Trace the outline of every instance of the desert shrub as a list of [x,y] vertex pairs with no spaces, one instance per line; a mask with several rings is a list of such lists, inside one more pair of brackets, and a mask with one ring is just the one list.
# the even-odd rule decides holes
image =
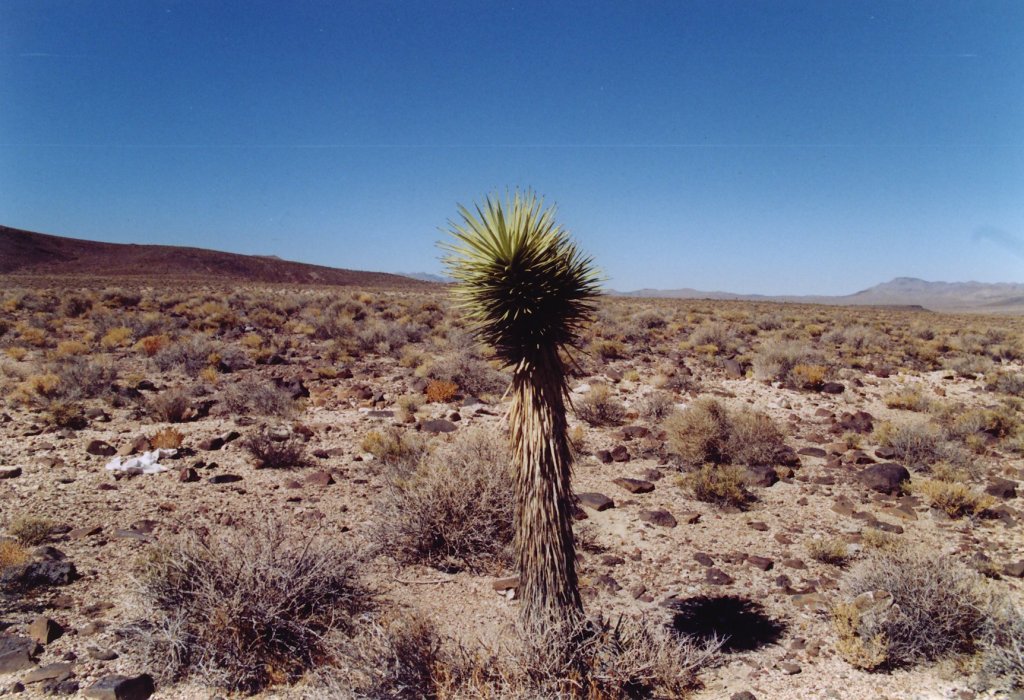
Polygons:
[[93,301],[91,298],[77,294],[72,294],[64,298],[61,307],[61,315],[71,318],[77,318],[82,316],[92,309],[93,305]]
[[320,532],[297,533],[273,518],[250,522],[242,529],[187,533],[150,549],[135,568],[136,609],[143,619],[133,630],[148,667],[170,682],[190,677],[233,691],[256,692],[268,686],[294,680],[329,656],[331,636],[351,633],[356,616],[368,608],[369,596],[356,579],[357,557]]
[[903,463],[909,468],[924,470],[949,455],[944,445],[943,434],[939,427],[927,422],[899,423],[885,422],[875,429],[874,438],[880,445],[893,449],[897,460]]
[[830,538],[812,539],[806,545],[808,555],[816,561],[836,566],[844,566],[849,562],[850,556],[846,541],[838,537],[828,537]]
[[266,431],[262,430],[251,435],[242,442],[243,446],[250,454],[254,458],[256,467],[274,469],[298,467],[306,466],[305,445],[299,440],[290,437],[282,441]]
[[30,546],[42,544],[48,540],[53,530],[55,524],[49,519],[36,516],[19,516],[13,520],[8,527],[8,533],[23,545]]
[[60,359],[73,356],[84,355],[90,352],[89,346],[84,342],[77,340],[66,340],[57,343],[57,345],[53,352],[53,357]]
[[820,390],[829,376],[830,371],[827,366],[820,364],[799,363],[793,367],[790,373],[790,379],[793,385],[797,388],[808,390]]
[[709,346],[714,346],[718,352],[727,354],[736,348],[738,340],[736,329],[726,323],[715,321],[707,321],[694,328],[689,337],[689,342],[692,347]]
[[216,349],[213,343],[205,336],[201,334],[195,334],[184,339],[180,339],[157,352],[152,359],[161,371],[169,371],[175,368],[179,368],[188,375],[193,377],[198,376],[201,370],[210,365],[210,358]]
[[387,488],[377,505],[380,514],[377,534],[382,547],[402,562],[417,562],[444,569],[463,568],[479,571],[509,560],[513,531],[513,485],[509,451],[505,441],[484,430],[471,430],[460,434],[456,440],[427,456],[411,469],[399,463],[386,471]]
[[184,439],[184,435],[178,430],[170,427],[166,427],[159,430],[149,438],[150,445],[154,449],[177,449],[182,446]]
[[408,421],[408,419],[413,418],[423,405],[423,397],[417,394],[408,394],[397,397],[396,404],[398,410],[397,417],[400,421]]
[[684,465],[696,466],[707,463],[720,464],[728,463],[754,465],[772,464],[777,461],[788,451],[781,431],[773,421],[765,414],[747,409],[731,412],[715,399],[700,399],[681,411],[670,416],[665,422],[666,440],[669,450],[679,456]]
[[800,365],[813,366],[824,366],[824,362],[819,355],[804,343],[796,341],[773,340],[765,341],[758,349],[754,356],[752,364],[755,376],[759,379],[767,381],[776,381],[791,387],[802,386],[799,382],[799,378],[793,374],[795,368]]
[[155,335],[148,335],[143,337],[136,343],[136,347],[148,358],[152,358],[165,349],[171,344],[171,340],[169,336],[165,334],[159,334]]
[[996,500],[988,495],[976,492],[964,483],[947,481],[936,479],[920,479],[913,482],[913,491],[920,494],[931,507],[942,511],[951,518],[956,519],[967,516],[977,515],[996,504]]
[[657,422],[661,422],[676,410],[675,402],[672,396],[664,392],[658,391],[652,391],[644,396],[640,401],[637,407],[639,415],[646,419]]
[[986,357],[973,355],[959,356],[944,363],[946,368],[952,370],[959,376],[970,379],[983,375],[990,371],[992,367],[992,361]]
[[989,679],[1003,679],[1011,690],[1024,689],[1024,614],[1006,598],[1001,598],[995,602],[993,614],[988,618],[982,639],[984,651],[983,658],[983,672]]
[[578,399],[574,400],[573,405],[577,417],[593,426],[608,425],[616,425],[622,421],[626,412],[625,407],[606,384],[594,384],[588,392]]
[[987,390],[1005,394],[1017,397],[1024,397],[1024,373],[1018,372],[999,371],[992,375],[986,385]]
[[296,410],[296,402],[288,390],[275,384],[255,378],[246,378],[225,388],[221,396],[221,410],[228,415],[244,415],[253,414],[267,416],[284,417],[292,415]]
[[931,404],[931,400],[925,396],[920,386],[908,386],[900,389],[895,392],[884,397],[885,405],[890,408],[910,411],[923,412],[928,410]]
[[679,636],[649,618],[620,617],[614,624],[605,619],[591,619],[574,628],[549,627],[542,630],[521,626],[507,666],[501,669],[505,686],[520,689],[521,697],[598,699],[632,697],[683,697],[696,686],[697,671],[716,665],[719,658],[720,640],[698,642],[688,637]]
[[181,389],[172,389],[150,397],[147,401],[147,411],[157,422],[181,423],[191,420],[194,416],[195,412],[192,406],[192,402],[188,395]]
[[468,338],[457,336],[451,340],[454,347],[462,347],[462,349],[439,358],[425,367],[426,378],[454,383],[466,393],[476,397],[503,392],[509,384],[508,377],[494,368],[479,356]]
[[86,427],[88,423],[81,405],[77,403],[54,399],[47,402],[44,412],[47,423],[57,428],[65,428],[75,430],[80,430]]
[[777,425],[767,414],[744,408],[729,414],[729,436],[726,452],[730,462],[749,465],[770,465],[781,461],[788,449],[785,444],[783,434]]
[[745,471],[742,467],[724,464],[705,464],[695,471],[681,475],[678,483],[692,493],[693,497],[700,501],[725,506],[744,508],[753,500],[753,496],[746,487],[747,480]]
[[868,669],[904,666],[938,659],[954,653],[973,651],[986,623],[985,599],[980,587],[978,576],[947,556],[906,546],[872,551],[867,558],[853,567],[843,579],[842,588],[848,602],[835,614],[836,628],[839,635],[838,652],[851,663]]
[[719,463],[726,461],[729,436],[729,419],[725,406],[713,399],[699,399],[682,411],[672,415],[665,421],[666,441],[670,450],[681,458],[685,465],[699,465],[706,462]]
[[425,394],[428,402],[435,403],[446,403],[452,401],[458,393],[458,386],[455,382],[443,380],[430,380],[425,389]]
[[60,395],[71,399],[94,398],[109,390],[111,386],[117,379],[118,374],[114,365],[107,360],[91,359],[79,356],[66,357],[53,367],[54,373],[59,377],[62,389]]
[[625,347],[621,342],[611,339],[595,339],[588,347],[589,353],[605,361],[624,358],[625,356]]
[[407,470],[413,468],[427,452],[427,441],[419,435],[391,426],[382,431],[372,430],[361,440],[361,448],[369,453],[386,467],[392,469]]
[[652,310],[639,313],[634,318],[635,323],[642,329],[652,329],[663,328],[668,324],[664,315]]

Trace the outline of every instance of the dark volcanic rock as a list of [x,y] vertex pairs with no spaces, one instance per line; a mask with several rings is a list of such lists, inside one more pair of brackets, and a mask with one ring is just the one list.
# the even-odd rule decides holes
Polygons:
[[69,584],[79,577],[73,563],[68,561],[38,561],[20,565],[7,567],[0,576],[0,588],[25,589]]
[[999,477],[995,477],[985,488],[986,493],[995,497],[1003,499],[1012,499],[1017,497],[1017,482],[1007,479]]
[[11,635],[0,635],[0,673],[11,673],[34,667],[35,665],[34,657],[41,651],[41,647],[30,638]]
[[638,517],[641,521],[646,522],[661,527],[673,528],[677,526],[677,520],[671,513],[666,510],[660,509],[644,510],[639,512]]
[[826,382],[821,388],[821,393],[832,394],[842,394],[845,390],[845,386],[838,382]]
[[108,457],[116,455],[118,451],[113,446],[101,440],[93,440],[86,446],[86,452],[93,455]]
[[242,481],[242,476],[231,474],[219,474],[213,476],[208,479],[209,483],[214,484],[227,484]]
[[617,445],[612,449],[611,454],[612,460],[616,462],[628,462],[630,459],[630,455],[626,447],[622,445]]
[[433,419],[431,420],[426,420],[420,423],[419,426],[422,431],[430,433],[449,433],[457,430],[457,426],[452,422],[445,419]]
[[577,493],[576,496],[581,504],[592,509],[600,512],[614,507],[614,501],[610,498],[603,494],[592,492],[585,492],[583,493]]
[[640,494],[652,492],[655,488],[654,484],[647,481],[636,479],[623,477],[614,479],[612,482],[629,492],[636,494]]
[[726,586],[734,583],[734,579],[724,572],[719,569],[711,567],[707,569],[705,573],[705,579],[708,584]]
[[859,473],[860,480],[869,488],[875,491],[892,495],[902,493],[905,484],[910,480],[909,471],[901,465],[894,463],[883,463],[870,466]]
[[22,469],[19,467],[13,467],[15,468],[0,469],[0,479],[11,479],[19,477],[22,473]]
[[869,433],[873,430],[873,416],[865,411],[859,411],[855,413],[843,413],[839,420],[838,425],[842,430],[855,432],[860,434]]
[[748,466],[745,470],[750,485],[765,487],[770,487],[779,481],[779,477],[776,468],[770,465],[758,465],[754,466]]
[[128,677],[117,675],[106,676],[100,679],[93,685],[84,691],[85,697],[97,700],[147,700],[155,691],[154,679],[146,673],[133,677]]

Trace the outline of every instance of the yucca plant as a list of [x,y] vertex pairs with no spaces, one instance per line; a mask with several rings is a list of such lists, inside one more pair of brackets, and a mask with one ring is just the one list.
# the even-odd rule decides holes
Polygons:
[[582,616],[582,605],[578,590],[572,522],[571,453],[566,420],[568,389],[565,351],[575,344],[580,327],[591,317],[601,278],[590,257],[585,256],[555,219],[555,207],[546,208],[534,192],[516,192],[504,200],[488,196],[483,206],[459,207],[461,222],[448,222],[455,241],[441,245],[447,252],[444,262],[455,284],[457,303],[470,320],[479,339],[495,348],[496,356],[512,369],[511,404],[508,418],[515,476],[515,548],[519,570],[523,620],[528,624],[567,629],[577,626]]

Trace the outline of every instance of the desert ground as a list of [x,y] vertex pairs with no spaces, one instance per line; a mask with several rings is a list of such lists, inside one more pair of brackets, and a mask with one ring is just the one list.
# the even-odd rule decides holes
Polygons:
[[587,613],[608,624],[589,688],[529,663],[529,643],[518,632],[505,417],[507,375],[473,337],[444,285],[397,289],[94,279],[41,280],[25,275],[0,278],[0,695],[170,698],[285,697],[691,697],[700,700],[1018,698],[1024,678],[1024,510],[1024,317],[944,314],[915,309],[833,307],[745,302],[603,298],[574,358],[570,431],[575,447],[576,534],[581,588]]

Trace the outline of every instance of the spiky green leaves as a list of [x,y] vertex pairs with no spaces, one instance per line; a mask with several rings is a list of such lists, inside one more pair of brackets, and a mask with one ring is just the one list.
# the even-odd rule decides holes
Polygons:
[[461,223],[449,221],[450,231],[456,241],[441,245],[448,253],[444,259],[449,275],[457,281],[456,294],[461,307],[473,323],[480,339],[494,347],[499,357],[509,365],[533,364],[540,353],[572,345],[580,327],[593,313],[593,301],[598,294],[601,278],[590,257],[585,256],[563,228],[555,222],[555,206],[545,209],[542,201],[534,193],[517,191],[503,202],[496,197],[489,197],[472,211],[460,205]]

